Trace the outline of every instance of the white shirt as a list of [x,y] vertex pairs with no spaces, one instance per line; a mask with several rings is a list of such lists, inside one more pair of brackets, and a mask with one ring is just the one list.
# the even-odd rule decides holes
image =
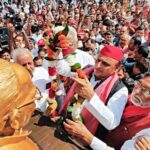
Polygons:
[[135,140],[138,138],[136,137],[142,136],[146,136],[150,137],[150,128],[145,128],[147,129],[142,130],[139,132],[133,137],[132,138],[132,139],[125,142],[122,147],[121,150],[136,150],[134,146]]
[[33,77],[32,80],[34,84],[34,85],[38,87],[42,93],[43,98],[41,100],[37,100],[35,101],[36,107],[37,108],[44,112],[46,110],[47,104],[46,98],[48,97],[48,90],[46,90],[46,84],[50,82],[49,75],[48,76],[48,71],[46,70],[42,67],[36,67],[33,73]]
[[8,9],[4,8],[3,7],[2,13],[4,17],[7,13],[9,13]]
[[75,59],[74,57],[75,61],[76,62],[80,63],[82,68],[83,68],[88,65],[90,65],[94,66],[95,65],[95,61],[93,57],[86,52],[82,51],[83,50],[76,49],[75,51],[76,55],[75,53]]
[[[139,132],[133,137],[132,138],[132,139],[125,142],[121,148],[121,150],[136,150],[134,146],[135,140],[140,136],[146,136],[150,137],[150,128],[145,128],[147,129],[142,130]],[[106,144],[97,138],[95,136],[92,141],[91,145],[90,145],[93,150],[115,150],[115,149],[108,146]]]
[[29,10],[30,6],[26,4],[24,7],[24,11],[27,15],[29,12]]
[[45,59],[43,61],[43,65],[46,70],[48,70],[48,67],[56,67],[57,69],[58,74],[69,77],[72,76],[71,69],[69,65],[65,60],[64,58],[63,60],[62,54],[61,52],[57,58],[57,60],[51,61],[49,61]]
[[35,48],[31,50],[31,51],[33,58],[37,57],[38,55],[38,48],[35,47]]
[[[70,77],[74,76],[74,74],[75,73],[71,72],[70,64],[64,59],[63,58],[62,53],[60,53],[56,61],[48,61],[44,59],[43,61],[43,65],[46,70],[47,70],[49,66],[53,67],[55,66],[57,68],[58,74],[65,76]],[[77,62],[80,63],[82,68],[83,68],[88,65],[90,65],[94,66],[95,62],[94,58],[92,56],[85,52],[77,49],[75,51],[76,53],[73,59],[73,62]]]
[[30,37],[34,39],[36,41],[36,45],[37,44],[39,40],[43,38],[42,35],[43,34],[37,34],[39,35],[35,34],[32,34]]
[[[107,106],[102,102],[96,93],[94,95],[90,101],[87,101],[87,100],[84,102],[85,106],[94,116],[107,130],[111,130],[117,127],[120,123],[123,111],[125,106],[127,102],[128,95],[128,91],[126,87],[122,87],[120,90],[113,94],[113,95],[109,100]],[[96,81],[94,79],[94,75],[93,75],[90,81],[94,88],[95,84],[96,86]]]
[[91,144],[90,143],[90,147],[94,150],[113,150],[115,149],[108,146],[102,141],[95,137],[94,137]]

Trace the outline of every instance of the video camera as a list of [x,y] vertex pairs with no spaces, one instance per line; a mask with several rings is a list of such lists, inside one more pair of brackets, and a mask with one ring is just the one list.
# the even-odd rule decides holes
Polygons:
[[9,29],[7,28],[0,28],[0,47],[3,48],[9,47]]
[[39,30],[39,25],[37,24],[35,24],[31,26],[31,32],[34,33],[38,32]]
[[19,14],[17,14],[14,16],[14,20],[13,18],[15,25],[15,30],[17,31],[21,31],[23,27],[23,25],[20,17]]

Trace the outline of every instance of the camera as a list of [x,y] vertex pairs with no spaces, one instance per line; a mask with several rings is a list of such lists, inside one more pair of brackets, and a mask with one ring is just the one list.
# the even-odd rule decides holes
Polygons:
[[38,32],[39,30],[39,25],[37,24],[35,24],[31,26],[31,32],[34,33]]
[[137,0],[137,5],[141,7],[144,5],[145,1],[143,0]]
[[6,13],[6,16],[5,14],[4,19],[9,19],[13,20],[13,14],[9,13]]
[[15,30],[17,31],[21,31],[23,27],[24,26],[20,23],[16,23],[15,26]]
[[21,31],[23,27],[23,26],[20,16],[19,18],[19,14],[17,14],[14,16],[15,30],[17,31]]
[[9,47],[9,29],[7,28],[0,28],[0,47],[2,48]]

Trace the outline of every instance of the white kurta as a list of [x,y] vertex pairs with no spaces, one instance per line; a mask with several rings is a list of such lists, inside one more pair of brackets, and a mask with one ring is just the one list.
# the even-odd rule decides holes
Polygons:
[[[70,77],[74,76],[74,74],[75,73],[71,72],[70,64],[64,59],[63,58],[62,54],[61,52],[57,58],[59,60],[51,61],[51,62],[46,60],[45,58],[43,61],[43,65],[46,70],[47,70],[49,66],[53,67],[55,66],[57,68],[58,74],[65,76]],[[76,53],[74,57],[73,58],[73,62],[75,62],[76,64],[76,62],[80,63],[82,68],[83,68],[88,65],[90,65],[94,66],[95,62],[94,58],[92,56],[85,52],[77,49],[76,48],[75,53]]]
[[[120,123],[123,111],[125,106],[127,102],[128,94],[128,89],[126,87],[122,87],[120,90],[113,94],[111,98],[109,100],[107,106],[102,102],[96,93],[95,94],[90,101],[87,101],[87,99],[84,103],[85,106],[95,117],[107,130],[111,130],[117,127]],[[93,75],[90,81],[94,88],[97,82],[95,80],[94,75]]]
[[46,84],[50,82],[49,75],[48,76],[48,71],[46,70],[42,67],[36,67],[33,73],[33,77],[32,80],[34,84],[34,85],[38,87],[42,93],[43,98],[41,100],[37,100],[35,101],[36,107],[36,108],[41,110],[43,112],[46,110],[47,104],[46,98],[48,97],[48,90],[46,90]]
[[125,142],[122,147],[121,150],[136,150],[134,146],[135,140],[140,136],[146,136],[150,137],[150,128],[145,128],[147,129],[142,130],[135,135],[132,139]]
[[86,52],[85,52],[81,50],[77,49],[75,50],[76,54],[74,60],[75,58],[75,62],[79,62],[80,63],[82,68],[83,68],[88,65],[90,65],[94,66],[95,65],[95,61],[93,57]]
[[[125,142],[121,148],[121,150],[136,150],[134,146],[135,142],[136,139],[140,136],[146,136],[150,137],[150,128],[145,128],[147,129],[142,130],[135,135],[132,139]],[[97,138],[95,137],[94,137],[92,142],[91,145],[90,145],[93,150],[115,150],[115,149],[108,146],[103,142]]]

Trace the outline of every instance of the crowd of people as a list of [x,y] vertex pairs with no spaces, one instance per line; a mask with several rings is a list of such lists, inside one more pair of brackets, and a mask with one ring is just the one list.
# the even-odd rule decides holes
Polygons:
[[[72,118],[68,118],[63,123],[64,129],[68,132],[68,136],[71,135],[80,139],[87,149],[100,150],[111,150],[115,149],[130,150],[145,150],[150,149],[150,68],[150,2],[145,0],[110,0],[106,1],[100,0],[2,0],[0,3],[0,58],[4,60],[0,64],[4,72],[4,64],[9,67],[13,64],[19,64],[29,71],[33,84],[41,91],[36,93],[36,97],[43,95],[41,100],[35,100],[37,110],[50,117],[52,121],[57,122],[62,116],[66,117],[72,102],[72,98],[81,99],[82,102],[80,108],[79,113],[75,113],[78,109],[72,110]],[[0,134],[6,136],[14,134],[14,130],[22,128],[13,125],[10,121],[10,117],[8,114],[6,121],[0,129]],[[77,67],[82,69],[86,75],[83,78],[73,69]],[[18,92],[28,95],[32,96],[27,98],[32,99],[34,94],[28,93],[24,88]],[[12,105],[19,107],[15,95],[12,102]],[[14,129],[7,134],[6,123]],[[3,80],[7,80],[8,76],[0,76],[0,86]],[[26,88],[32,87],[25,82],[22,82]],[[17,73],[17,78],[23,77],[23,74]],[[82,118],[80,121],[76,118],[76,114]],[[4,103],[1,104],[0,108],[5,108]],[[47,110],[51,104],[51,113]],[[6,92],[3,88],[1,85],[0,90]],[[5,99],[4,94],[1,99]],[[52,100],[57,103],[52,104]],[[5,83],[7,89],[8,84]],[[9,72],[6,67],[6,72]]]

